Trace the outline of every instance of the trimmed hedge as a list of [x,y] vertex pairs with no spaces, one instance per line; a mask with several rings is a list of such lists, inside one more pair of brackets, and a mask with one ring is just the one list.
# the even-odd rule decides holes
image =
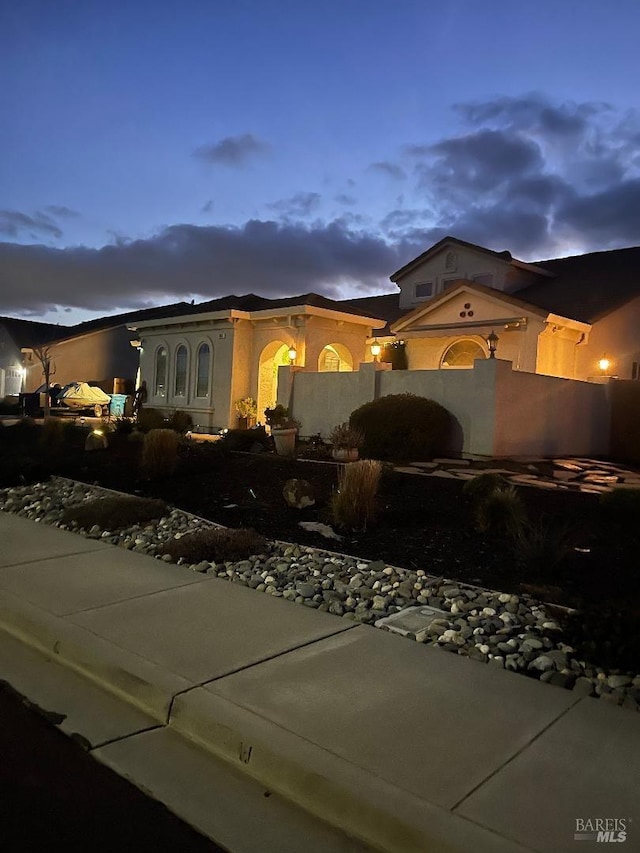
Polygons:
[[401,459],[424,460],[445,452],[451,435],[452,417],[446,409],[435,401],[409,393],[385,396],[365,404],[354,411],[350,417],[350,425],[363,433],[364,441],[361,451],[363,457],[394,460]]

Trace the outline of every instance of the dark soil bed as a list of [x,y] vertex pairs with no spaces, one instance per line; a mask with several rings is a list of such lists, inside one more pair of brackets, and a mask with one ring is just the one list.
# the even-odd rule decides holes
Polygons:
[[[33,478],[51,472],[125,492],[157,498],[208,519],[232,527],[250,527],[272,539],[293,541],[404,567],[504,591],[528,591],[540,598],[583,610],[572,633],[578,646],[587,632],[605,634],[599,641],[603,665],[622,658],[614,651],[622,646],[627,666],[637,653],[637,619],[640,615],[639,524],[621,523],[603,513],[598,496],[570,490],[553,491],[527,487],[518,488],[532,523],[569,529],[569,550],[556,566],[552,547],[550,560],[524,562],[508,537],[481,533],[476,529],[471,502],[463,490],[463,481],[407,474],[384,468],[378,499],[378,517],[364,533],[339,532],[343,537],[340,543],[301,529],[299,521],[331,522],[327,503],[337,484],[337,465],[327,462],[285,459],[272,454],[224,452],[216,444],[182,446],[175,474],[164,479],[149,480],[140,476],[140,444],[127,441],[126,436],[114,435],[107,451],[85,452],[81,449],[63,448],[42,457],[30,473]],[[316,505],[303,510],[289,509],[282,496],[283,484],[290,478],[306,478],[316,493]]]

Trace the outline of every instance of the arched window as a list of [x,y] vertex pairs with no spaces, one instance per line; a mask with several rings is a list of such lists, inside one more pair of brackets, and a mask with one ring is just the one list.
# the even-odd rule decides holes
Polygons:
[[167,365],[167,349],[162,345],[156,352],[155,367],[155,373],[154,394],[158,397],[166,397]]
[[175,390],[174,392],[176,397],[186,397],[187,385],[187,350],[186,346],[181,344],[177,348],[175,358]]
[[318,363],[318,372],[345,372],[353,370],[353,358],[349,350],[342,344],[335,343],[326,345],[319,354]]
[[210,348],[208,344],[204,343],[198,348],[196,364],[196,389],[195,396],[198,398],[203,398],[208,396],[209,392],[210,363]]
[[470,339],[463,339],[457,341],[449,346],[442,357],[441,367],[446,368],[472,368],[475,360],[487,358],[485,352],[478,342]]

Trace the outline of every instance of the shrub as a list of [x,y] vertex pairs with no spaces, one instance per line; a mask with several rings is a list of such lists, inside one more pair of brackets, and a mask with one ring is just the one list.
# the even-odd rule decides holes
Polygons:
[[153,429],[145,435],[143,442],[141,464],[143,472],[150,478],[157,478],[170,475],[174,472],[177,461],[179,438],[176,432],[170,429]]
[[570,528],[564,525],[556,525],[546,518],[541,518],[536,524],[525,522],[521,523],[515,531],[512,542],[514,555],[518,567],[528,579],[538,580],[548,576],[549,571],[555,569],[565,560],[572,550],[572,540]]
[[158,409],[144,407],[139,410],[137,418],[138,427],[142,432],[147,433],[155,429],[161,429],[165,427],[165,421],[164,414]]
[[474,514],[477,526],[480,531],[517,536],[526,520],[526,510],[523,502],[513,485],[505,488],[492,490],[476,503]]
[[193,426],[193,420],[191,415],[187,412],[180,410],[176,410],[170,417],[168,426],[179,434],[183,434]]
[[505,488],[507,484],[506,480],[499,474],[495,473],[482,473],[472,479],[465,481],[463,488],[463,492],[476,504],[485,498],[495,490],[501,490]]
[[113,420],[113,429],[116,434],[128,436],[133,432],[135,425],[131,419],[126,417],[118,417]]
[[366,531],[367,524],[375,518],[376,510],[376,496],[380,480],[382,465],[378,460],[361,460],[340,467],[338,473],[338,491],[332,495],[330,502],[330,511],[332,519],[338,526],[348,530],[357,531]]
[[69,434],[69,430],[73,428],[72,424],[54,417],[48,417],[44,419],[39,435],[38,441],[41,447],[45,448],[48,452],[54,452],[59,450],[68,438]]
[[364,439],[362,455],[372,458],[385,459],[427,459],[445,451],[451,430],[451,417],[448,411],[435,401],[411,394],[398,394],[385,396],[365,404],[353,412],[350,417],[350,426],[363,432]]
[[163,553],[170,554],[174,560],[182,559],[188,563],[238,561],[256,555],[264,554],[266,549],[266,539],[251,528],[230,529],[226,528],[206,528],[170,541],[163,547]]
[[65,509],[60,522],[66,524],[75,523],[86,530],[96,525],[103,529],[113,530],[145,522],[162,517],[167,511],[165,501],[132,496],[112,496],[88,501]]
[[603,514],[607,520],[617,523],[624,524],[634,523],[637,524],[640,522],[640,488],[623,488],[617,487],[608,492],[602,494],[599,501]]

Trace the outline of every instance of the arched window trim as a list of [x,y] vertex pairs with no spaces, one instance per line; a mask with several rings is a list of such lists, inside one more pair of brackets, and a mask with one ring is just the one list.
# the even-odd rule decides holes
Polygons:
[[[214,349],[213,345],[209,339],[200,340],[195,348],[196,356],[194,362],[194,375],[193,379],[194,385],[194,398],[200,400],[205,400],[210,398],[212,390],[214,355]],[[202,395],[199,393],[200,389],[200,354],[203,347],[208,347],[208,354],[206,380],[206,392]]]
[[[190,351],[187,341],[181,340],[176,343],[173,355],[173,396],[175,400],[184,401],[188,399],[189,387],[189,373]],[[185,360],[184,367],[179,376],[178,367],[178,358],[182,350],[184,350],[184,358]],[[178,384],[180,379],[184,383],[179,392]]]
[[[167,391],[169,375],[169,348],[166,342],[160,342],[157,346],[154,353],[153,368],[153,396],[166,401],[167,397]],[[158,360],[160,353],[164,349],[164,384],[163,382],[164,393],[159,393],[160,383],[159,383]]]
[[482,354],[477,356],[486,358],[488,353],[484,341],[476,337],[467,336],[463,336],[447,343],[444,347],[440,355],[439,362],[440,369],[452,370],[461,369],[473,369],[473,362],[470,364],[450,365],[444,363],[446,357],[449,352],[455,345],[466,342],[472,343],[478,347]]

